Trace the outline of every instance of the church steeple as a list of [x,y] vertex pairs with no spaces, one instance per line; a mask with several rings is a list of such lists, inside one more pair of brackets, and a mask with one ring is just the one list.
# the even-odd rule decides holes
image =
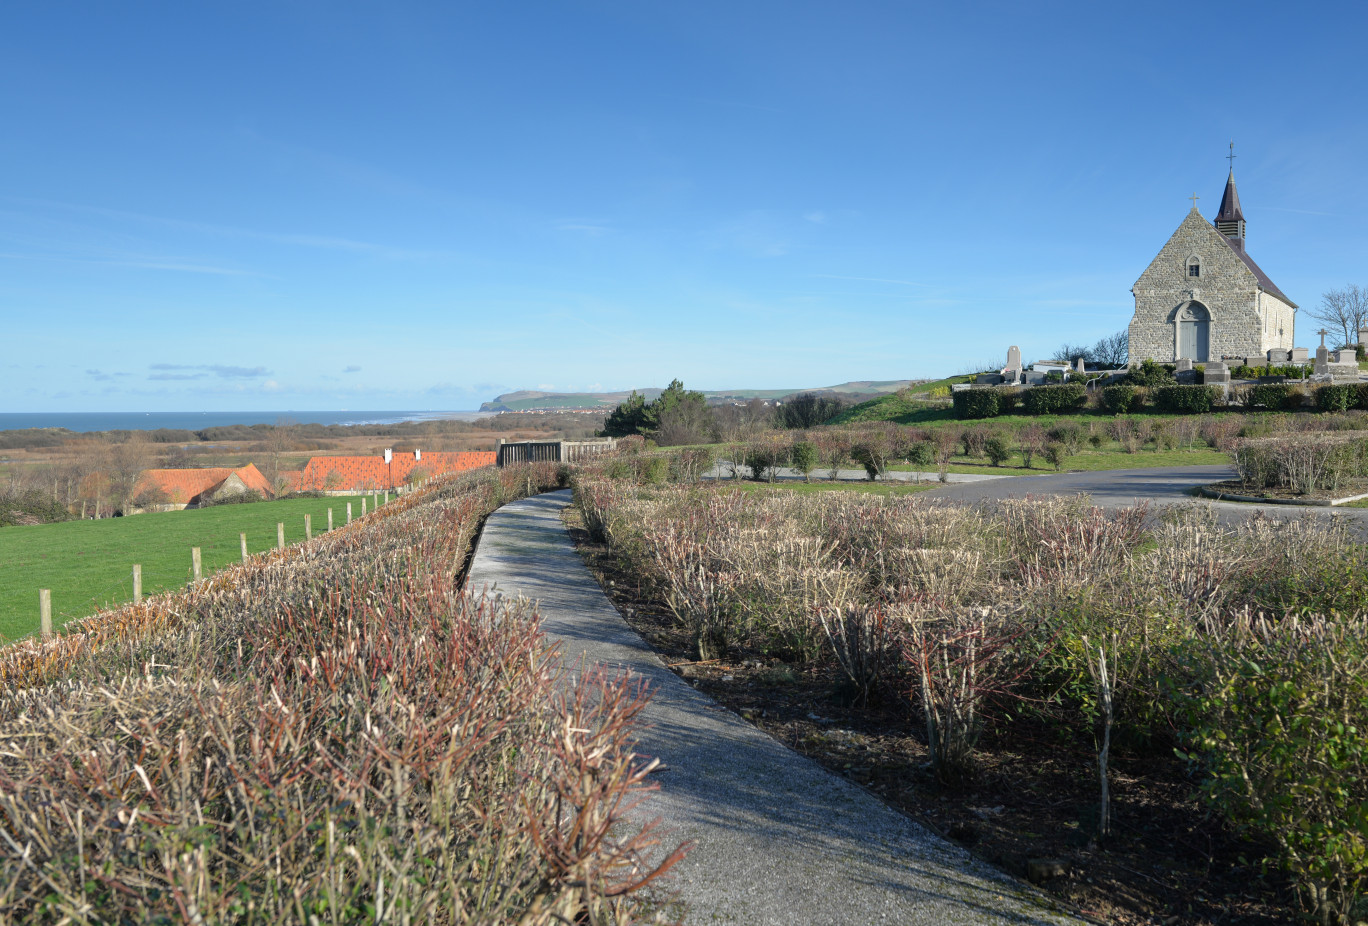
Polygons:
[[1245,221],[1240,204],[1233,173],[1233,140],[1230,144],[1231,154],[1227,157],[1232,162],[1225,189],[1214,223],[1217,230],[1243,247],[1245,236]]

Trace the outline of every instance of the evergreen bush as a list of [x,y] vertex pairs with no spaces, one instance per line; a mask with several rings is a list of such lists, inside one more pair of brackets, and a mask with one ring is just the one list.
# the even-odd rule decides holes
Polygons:
[[960,419],[979,419],[995,417],[1000,414],[1000,395],[997,390],[985,388],[972,388],[956,391],[953,395],[953,406],[956,417]]
[[1126,412],[1138,410],[1140,403],[1141,395],[1135,386],[1126,384],[1120,384],[1104,387],[1101,391],[1101,399],[1103,407],[1111,414],[1122,414]]
[[1157,388],[1154,392],[1154,401],[1157,408],[1163,411],[1178,414],[1204,414],[1210,412],[1215,403],[1216,392],[1213,387],[1202,385],[1171,385]]
[[1086,390],[1082,384],[1074,383],[1034,387],[1024,391],[1022,395],[1022,403],[1025,413],[1031,415],[1058,414],[1073,411],[1086,402]]

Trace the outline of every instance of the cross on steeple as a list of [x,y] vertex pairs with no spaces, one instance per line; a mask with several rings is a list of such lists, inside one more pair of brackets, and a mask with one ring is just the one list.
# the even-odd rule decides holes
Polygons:
[[1228,160],[1230,163],[1230,169],[1233,174],[1233,160],[1239,156],[1234,155],[1233,150],[1233,146],[1234,144],[1232,139],[1229,146],[1230,148],[1230,153],[1228,156]]
[[1189,198],[1192,200],[1193,204],[1192,208],[1195,210],[1197,207],[1196,202],[1200,197],[1194,192]]

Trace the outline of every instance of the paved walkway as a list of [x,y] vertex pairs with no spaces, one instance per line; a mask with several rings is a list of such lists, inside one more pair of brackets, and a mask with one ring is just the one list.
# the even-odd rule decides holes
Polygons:
[[577,664],[580,656],[645,677],[655,690],[639,745],[643,753],[659,757],[668,768],[655,776],[661,789],[642,809],[642,819],[658,816],[675,841],[692,840],[696,848],[675,868],[669,885],[688,906],[686,923],[801,924],[1053,924],[1077,922],[1054,911],[1048,899],[936,837],[859,788],[796,754],[686,684],[627,626],[575,552],[559,518],[571,495],[563,491],[508,504],[488,520],[472,565],[468,587],[538,599],[547,635],[561,642],[567,662]]

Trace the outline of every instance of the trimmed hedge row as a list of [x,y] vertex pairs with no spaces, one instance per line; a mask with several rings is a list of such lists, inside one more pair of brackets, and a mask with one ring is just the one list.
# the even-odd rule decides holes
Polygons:
[[1216,401],[1217,391],[1212,387],[1204,385],[1172,385],[1157,388],[1153,394],[1154,403],[1159,410],[1179,414],[1201,414],[1210,412]]
[[[1079,382],[1022,389],[1011,387],[974,388],[955,392],[953,398],[954,413],[958,419],[986,419],[1010,413],[1019,406],[1026,415],[1050,415],[1072,412],[1083,406],[1087,398],[1086,388]],[[1174,414],[1206,414],[1223,402],[1217,387],[1202,385],[1167,385],[1149,388],[1124,383],[1105,387],[1098,394],[1100,407],[1114,415],[1142,411],[1148,402],[1158,411]],[[1286,382],[1260,384],[1232,391],[1225,402],[1250,408],[1293,411],[1302,407],[1307,393],[1302,384]],[[1368,382],[1311,386],[1312,397],[1318,409],[1328,412],[1343,412],[1354,408],[1368,410]]]

